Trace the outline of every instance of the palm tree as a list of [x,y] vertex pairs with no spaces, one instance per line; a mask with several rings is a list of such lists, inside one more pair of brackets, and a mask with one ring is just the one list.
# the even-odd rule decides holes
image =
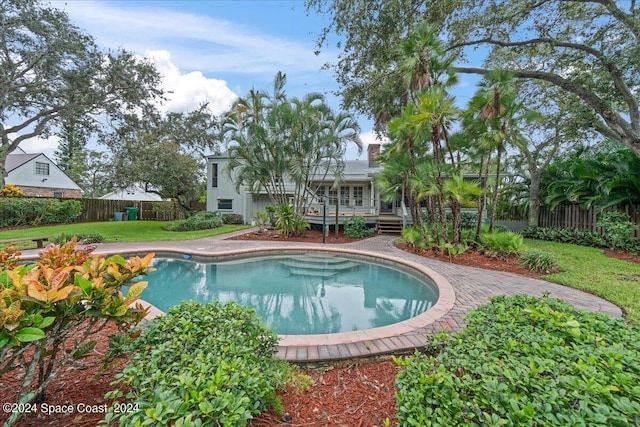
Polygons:
[[339,176],[344,168],[342,159],[348,143],[355,143],[362,151],[362,144],[359,138],[359,127],[353,116],[345,113],[334,113],[327,104],[324,96],[318,93],[310,93],[301,98],[288,98],[284,90],[286,76],[279,72],[274,79],[273,92],[269,94],[252,89],[246,98],[239,99],[225,116],[223,124],[223,134],[229,148],[230,158],[228,172],[237,174],[236,186],[247,185],[254,194],[264,189],[275,206],[288,203],[292,189],[285,187],[285,178],[293,184],[294,209],[299,213],[303,213],[311,201],[310,195],[315,192],[309,188],[311,179],[321,175],[321,181],[329,175]]
[[[432,148],[432,154],[436,167],[436,174],[435,181],[438,191],[436,195],[436,201],[443,230],[443,237],[446,243],[448,241],[446,215],[445,216],[444,176],[445,168],[454,170],[458,167],[449,136],[452,119],[459,115],[459,111],[454,104],[454,98],[447,93],[445,87],[438,85],[429,88],[420,95],[418,107],[416,113],[411,119],[418,128],[429,130]],[[449,165],[445,166],[448,158]]]
[[[447,53],[438,37],[437,29],[423,21],[414,30],[398,47],[397,54],[401,58],[398,67],[398,71],[402,77],[407,91],[406,104],[402,109],[400,116],[390,122],[388,128],[393,140],[398,141],[397,150],[401,151],[408,150],[410,157],[410,170],[412,177],[417,175],[417,158],[426,153],[429,139],[429,130],[415,120],[415,116],[421,113],[417,109],[421,103],[420,97],[432,87],[448,87],[456,83],[455,73],[452,68],[453,56]],[[413,224],[421,226],[422,218],[419,202],[413,193],[408,193]]]
[[482,191],[477,181],[469,181],[465,180],[462,174],[455,174],[444,182],[443,189],[445,195],[449,200],[452,215],[453,229],[453,243],[458,245],[461,241],[461,223],[460,219],[462,206],[480,195]]
[[502,155],[508,142],[514,143],[521,138],[518,128],[518,121],[524,119],[522,103],[517,102],[512,73],[502,70],[496,70],[486,75],[479,88],[469,104],[469,111],[473,116],[472,120],[467,122],[467,129],[477,137],[478,147],[486,161],[482,167],[484,176],[482,182],[483,191],[478,205],[478,223],[475,237],[478,241],[482,219],[482,215],[485,207],[489,174],[492,167],[492,153],[496,151],[496,175],[492,197],[489,231],[493,231],[498,197],[499,193]]

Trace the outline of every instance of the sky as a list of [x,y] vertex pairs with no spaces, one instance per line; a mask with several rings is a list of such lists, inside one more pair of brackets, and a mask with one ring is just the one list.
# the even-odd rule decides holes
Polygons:
[[[162,86],[168,93],[168,102],[163,106],[167,111],[184,112],[192,110],[206,100],[214,114],[222,114],[237,97],[246,95],[251,88],[270,90],[275,75],[279,70],[287,74],[286,92],[291,96],[302,96],[311,92],[320,92],[326,95],[332,108],[338,111],[340,100],[331,93],[338,89],[332,70],[322,70],[322,65],[336,57],[338,53],[326,47],[316,56],[316,39],[326,22],[322,15],[307,15],[303,0],[235,0],[166,1],[52,0],[51,5],[66,11],[74,24],[95,38],[96,44],[105,50],[123,48],[151,60],[163,77]],[[26,152],[44,152],[51,157],[57,145],[57,137],[24,142],[21,146]],[[361,137],[365,145],[373,141],[372,122],[363,117],[357,117],[362,130]],[[347,158],[356,159],[359,155],[354,147],[347,152]],[[366,159],[366,149],[360,157]]]
[[[163,77],[163,87],[168,93],[167,111],[188,112],[206,100],[214,114],[222,114],[238,96],[244,96],[251,88],[270,90],[275,75],[279,70],[287,74],[286,92],[291,96],[301,97],[310,92],[325,93],[333,110],[340,110],[340,100],[332,93],[339,89],[332,70],[322,69],[323,64],[335,60],[338,53],[333,46],[324,47],[317,55],[316,39],[327,23],[327,17],[313,14],[307,15],[303,0],[221,0],[179,1],[129,0],[123,1],[101,0],[51,0],[52,5],[66,11],[73,23],[95,38],[96,43],[105,50],[123,48],[151,60]],[[375,141],[372,121],[365,117],[357,116],[365,149],[360,156],[354,146],[347,151],[346,159],[366,158],[366,145]],[[51,157],[57,145],[57,139],[53,138],[29,141],[20,145],[26,152],[44,152]]]

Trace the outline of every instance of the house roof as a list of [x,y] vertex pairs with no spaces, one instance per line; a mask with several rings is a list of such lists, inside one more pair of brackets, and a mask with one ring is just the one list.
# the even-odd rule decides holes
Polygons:
[[116,190],[104,195],[99,199],[118,200],[147,201],[163,201],[162,197],[157,194],[147,192],[142,189],[135,186],[132,187]]
[[33,159],[39,156],[42,153],[37,153],[33,154],[10,154],[6,156],[5,166],[7,173],[12,171],[23,165]]
[[[379,165],[375,166],[370,166],[367,160],[348,160],[344,162],[344,170],[342,176],[342,181],[354,181],[363,180],[368,181],[376,173],[382,171],[382,166]],[[332,182],[335,177],[330,174],[325,177],[324,181]],[[315,174],[314,179],[318,180],[322,178],[322,174]]]

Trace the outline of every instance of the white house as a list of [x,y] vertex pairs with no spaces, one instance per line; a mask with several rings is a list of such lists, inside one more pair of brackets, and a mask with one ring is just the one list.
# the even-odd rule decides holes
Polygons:
[[[381,203],[379,195],[376,190],[374,182],[374,174],[382,170],[378,160],[380,149],[380,144],[371,144],[368,148],[368,161],[356,160],[345,161],[345,167],[339,188],[333,188],[334,179],[331,175],[323,179],[319,176],[312,180],[310,188],[319,190],[315,191],[316,197],[306,215],[306,219],[311,223],[322,223],[322,197],[326,195],[327,207],[327,215],[333,215],[337,203],[339,215],[344,218],[355,215],[364,216],[371,223],[376,223],[378,215],[383,214],[395,215],[397,211],[395,204]],[[225,154],[209,156],[207,164],[208,183],[207,188],[207,210],[233,213],[242,215],[245,222],[250,224],[254,212],[261,210],[272,204],[265,190],[253,195],[247,186],[242,186],[236,191],[235,173],[229,174],[227,169],[230,158]]]
[[82,190],[71,178],[43,153],[26,154],[22,149],[18,148],[7,155],[5,166],[8,174],[5,179],[5,183],[14,185],[20,188],[27,196],[33,197],[82,198]]
[[102,196],[100,199],[113,200],[147,201],[161,201],[163,200],[158,194],[147,192],[137,186],[130,186],[130,187],[123,189],[113,191]]

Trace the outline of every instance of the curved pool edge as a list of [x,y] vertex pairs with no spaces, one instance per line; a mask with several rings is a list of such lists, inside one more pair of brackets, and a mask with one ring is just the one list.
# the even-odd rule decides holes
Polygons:
[[[196,257],[229,257],[260,253],[265,254],[272,252],[319,252],[351,255],[382,260],[400,265],[425,275],[431,279],[438,290],[439,297],[436,303],[426,311],[406,320],[385,326],[349,332],[307,335],[279,335],[279,345],[277,357],[295,363],[307,363],[368,357],[400,352],[404,352],[424,347],[429,340],[423,330],[441,318],[453,308],[456,298],[454,289],[447,279],[433,269],[409,260],[390,255],[369,251],[347,248],[307,246],[272,246],[267,248],[247,248],[232,250],[214,254],[202,251],[185,251],[174,248],[165,249],[157,247],[149,251],[157,255],[186,254]],[[151,304],[143,300],[138,300],[146,307],[150,309],[147,320],[164,313]],[[140,250],[118,252],[122,254],[140,254]]]

